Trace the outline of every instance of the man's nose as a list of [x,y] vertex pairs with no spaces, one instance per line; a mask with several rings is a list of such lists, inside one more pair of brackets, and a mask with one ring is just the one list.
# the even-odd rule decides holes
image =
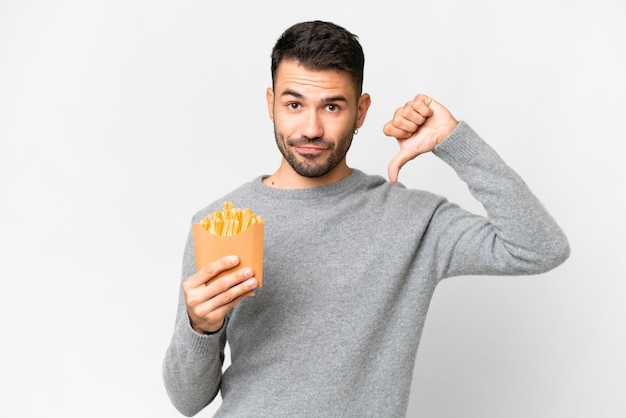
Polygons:
[[317,111],[312,111],[307,113],[306,118],[303,124],[301,133],[303,137],[312,138],[321,138],[323,135],[323,127],[322,122],[320,116]]

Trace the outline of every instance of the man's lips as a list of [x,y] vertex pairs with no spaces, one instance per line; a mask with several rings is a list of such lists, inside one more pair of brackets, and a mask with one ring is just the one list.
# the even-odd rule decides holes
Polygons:
[[289,145],[290,145],[296,149],[298,153],[303,154],[319,154],[329,149],[331,149],[331,145],[323,142],[315,142],[309,141],[296,140],[292,141],[289,141]]
[[304,153],[318,153],[323,151],[327,149],[326,147],[313,146],[309,145],[302,145],[300,146],[296,146],[296,148],[299,152]]

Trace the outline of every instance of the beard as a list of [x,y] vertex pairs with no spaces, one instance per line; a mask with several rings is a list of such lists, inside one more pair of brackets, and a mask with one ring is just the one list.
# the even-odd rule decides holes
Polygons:
[[[342,136],[336,144],[321,138],[309,138],[303,137],[295,139],[287,139],[277,131],[276,126],[274,126],[274,131],[276,143],[283,156],[296,173],[303,177],[312,178],[321,177],[331,172],[345,157],[351,145],[353,137],[353,132],[349,131]],[[293,151],[293,147],[302,146],[308,144],[323,148],[326,150],[323,155],[306,155],[298,154]]]

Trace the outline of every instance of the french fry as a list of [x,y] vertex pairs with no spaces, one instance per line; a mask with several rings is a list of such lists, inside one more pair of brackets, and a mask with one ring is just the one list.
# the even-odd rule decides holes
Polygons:
[[218,210],[204,217],[200,222],[203,228],[213,234],[219,236],[232,236],[244,231],[253,224],[259,223],[263,223],[263,219],[261,216],[254,214],[250,208],[241,209],[235,208],[233,202],[224,202],[222,206],[222,211]]

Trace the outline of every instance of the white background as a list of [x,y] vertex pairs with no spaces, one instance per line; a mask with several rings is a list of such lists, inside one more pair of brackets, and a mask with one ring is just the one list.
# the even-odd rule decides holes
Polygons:
[[[161,362],[173,328],[183,246],[193,212],[258,174],[274,172],[279,160],[265,106],[265,88],[270,85],[269,55],[276,38],[294,22],[320,18],[338,23],[360,36],[366,55],[365,89],[374,98],[370,113],[349,154],[349,165],[384,176],[396,144],[382,135],[382,127],[396,108],[419,92],[430,94],[469,124],[521,174],[569,235],[573,255],[564,265],[545,275],[520,278],[466,277],[446,280],[435,293],[416,363],[408,416],[442,417],[626,417],[624,217],[624,150],[626,5],[623,1],[478,1],[276,2],[0,0],[0,387],[0,417],[177,417],[161,381]],[[400,172],[405,185],[434,191],[472,210],[482,210],[448,167],[431,155],[425,155]],[[219,401],[200,414],[209,417]]]

